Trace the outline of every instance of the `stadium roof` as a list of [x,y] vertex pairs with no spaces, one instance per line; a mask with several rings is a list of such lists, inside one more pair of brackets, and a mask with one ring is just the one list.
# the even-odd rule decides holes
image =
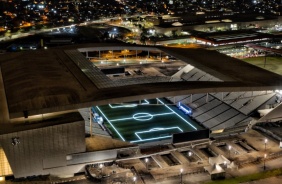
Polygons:
[[254,41],[267,40],[273,37],[274,36],[269,34],[263,33],[261,33],[249,30],[241,30],[237,31],[238,30],[234,31],[223,32],[203,33],[199,33],[194,37],[198,40],[199,40],[213,44],[230,44],[239,43],[250,42]]
[[[89,44],[87,45],[74,45],[51,49],[26,52],[10,53],[2,55],[0,59],[0,118],[0,122],[6,122],[10,119],[27,116],[56,112],[112,103],[117,103],[162,97],[199,93],[218,92],[247,91],[270,90],[281,89],[281,76],[251,65],[241,61],[224,55],[217,52],[203,49],[189,49],[158,47],[143,47],[123,45]],[[101,76],[95,77],[96,73],[94,71],[94,77],[97,81],[91,80],[75,61],[69,53],[70,49],[77,56],[83,55],[77,50],[90,50],[94,48],[106,49],[114,46],[118,48],[137,49],[159,49],[216,77],[222,80],[221,82],[210,81],[176,82],[167,82],[136,84],[125,86],[114,85],[110,80]],[[108,82],[113,84],[100,88],[101,81]]]

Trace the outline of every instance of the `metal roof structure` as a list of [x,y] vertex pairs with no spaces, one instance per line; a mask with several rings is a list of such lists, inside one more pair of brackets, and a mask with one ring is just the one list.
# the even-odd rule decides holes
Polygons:
[[[102,105],[112,103],[118,103],[162,97],[200,93],[221,92],[244,91],[272,90],[281,89],[281,76],[262,69],[244,62],[237,59],[226,56],[217,52],[203,49],[188,49],[144,46],[140,46],[105,44],[85,44],[60,47],[52,49],[3,54],[0,59],[0,102],[0,123],[8,123],[10,119],[56,112],[71,110],[88,107],[95,105]],[[143,50],[158,50],[173,56],[206,72],[220,79],[222,81],[207,81],[165,82],[145,83],[141,84],[119,85],[112,81],[104,75],[96,68],[92,65],[87,64],[87,59],[83,56],[81,52],[95,50],[112,50],[114,49],[118,50],[127,49],[132,50],[136,49]]]
[[227,35],[227,33],[214,32],[216,33],[200,33],[194,37],[198,40],[212,44],[218,45],[222,45],[240,43],[246,43],[250,42],[257,41],[267,40],[273,37],[272,35],[264,33],[261,33],[253,31],[244,31],[241,30],[237,31],[229,31]]

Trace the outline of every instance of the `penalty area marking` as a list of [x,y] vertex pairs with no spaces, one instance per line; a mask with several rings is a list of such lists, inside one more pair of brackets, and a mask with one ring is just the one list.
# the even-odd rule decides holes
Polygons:
[[155,140],[167,138],[170,138],[171,136],[172,135],[168,135],[160,136],[152,138],[142,139],[140,135],[153,132],[160,132],[162,131],[175,129],[179,131],[176,132],[180,133],[178,132],[183,132],[183,130],[177,126],[177,127],[160,128],[154,128],[147,131],[145,131],[135,132],[135,134],[139,139],[140,140],[131,141],[132,143],[141,142]]
[[180,118],[189,125],[195,130],[197,130],[197,128],[191,124],[191,123],[186,120],[181,116],[169,107],[165,104],[158,98],[156,98],[158,101],[164,105],[169,109]]

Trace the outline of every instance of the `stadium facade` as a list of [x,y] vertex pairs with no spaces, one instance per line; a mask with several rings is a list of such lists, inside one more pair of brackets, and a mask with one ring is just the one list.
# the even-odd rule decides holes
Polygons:
[[[17,178],[35,175],[56,175],[62,177],[71,176],[75,173],[84,172],[84,165],[104,160],[115,159],[117,155],[117,150],[113,150],[97,152],[87,152],[85,142],[85,124],[92,120],[87,113],[83,115],[83,109],[91,109],[89,107],[159,98],[165,98],[173,104],[180,102],[190,107],[194,111],[190,116],[202,126],[215,132],[239,126],[246,128],[252,120],[248,117],[256,109],[268,103],[275,104],[275,95],[274,90],[281,89],[281,76],[218,53],[219,52],[200,49],[185,49],[158,47],[140,47],[128,45],[100,45],[90,44],[88,45],[66,46],[60,48],[28,52],[11,53],[0,58],[1,70],[0,77],[1,127],[0,132],[1,160],[9,160],[0,166],[0,175],[4,176],[13,174]],[[169,78],[156,77],[155,79],[145,77],[141,80],[132,79],[116,81],[111,80],[89,61],[87,57],[89,52],[95,52],[99,53],[110,50],[124,50],[153,52],[161,55],[165,53],[185,62],[187,66]]]

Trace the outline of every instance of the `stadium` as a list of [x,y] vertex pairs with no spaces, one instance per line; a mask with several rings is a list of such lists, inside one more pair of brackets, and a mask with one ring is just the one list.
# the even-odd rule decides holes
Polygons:
[[[0,144],[4,153],[0,158],[9,162],[8,166],[2,166],[2,176],[13,174],[16,178],[34,175],[44,175],[69,176],[83,171],[85,165],[104,160],[115,159],[118,151],[112,150],[101,152],[90,152],[86,150],[85,135],[98,135],[117,139],[137,145],[150,144],[180,143],[200,139],[208,139],[215,136],[224,136],[244,132],[259,120],[256,110],[270,109],[270,107],[279,110],[279,95],[274,91],[281,89],[281,76],[213,51],[202,49],[188,49],[125,45],[91,44],[87,45],[67,46],[58,49],[52,49],[28,52],[15,53],[1,57],[1,119]],[[141,66],[152,67],[154,66],[167,71],[176,71],[171,75],[161,75],[150,67],[150,71],[154,71],[152,75],[139,76]],[[135,71],[137,77],[126,77],[125,72],[132,73],[128,70]],[[104,59],[105,53],[111,53],[113,58]],[[102,61],[106,61],[112,66],[101,66]],[[183,64],[174,66],[174,59]],[[98,61],[100,65],[93,63],[92,59]],[[107,69],[107,73],[103,73],[101,68]],[[24,166],[30,164],[29,169]],[[119,52],[118,57],[113,56]],[[262,118],[267,120],[267,115]]]

